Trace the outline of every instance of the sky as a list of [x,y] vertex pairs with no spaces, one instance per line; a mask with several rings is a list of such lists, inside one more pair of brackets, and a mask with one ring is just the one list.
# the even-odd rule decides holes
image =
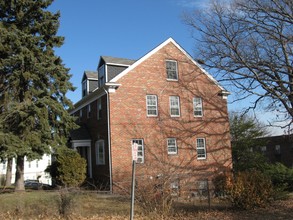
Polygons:
[[65,41],[61,48],[56,49],[56,53],[61,57],[65,66],[69,68],[72,75],[71,81],[76,88],[75,92],[69,92],[67,96],[75,103],[81,98],[81,81],[84,71],[89,70],[96,71],[100,56],[109,56],[133,59],[138,59],[166,40],[171,37],[189,53],[192,57],[193,55],[195,41],[191,36],[190,28],[182,21],[182,13],[195,7],[202,7],[204,1],[200,0],[102,0],[55,0],[49,9],[54,12],[60,11],[61,15],[58,35],[65,37]]
[[[68,92],[67,97],[74,103],[81,99],[81,81],[84,71],[90,70],[95,71],[97,67],[100,56],[109,56],[133,59],[139,59],[164,41],[171,37],[187,52],[193,57],[197,42],[192,38],[191,29],[183,22],[182,15],[195,9],[203,10],[207,5],[208,0],[70,0],[55,0],[49,8],[50,11],[55,12],[60,11],[61,14],[58,35],[65,37],[64,43],[61,47],[56,49],[56,54],[61,57],[66,67],[70,68],[71,82],[77,89],[73,92]],[[238,111],[245,106],[245,100],[244,102],[233,104],[228,104],[229,111],[234,110]],[[259,113],[263,122],[269,117],[272,117],[264,112]],[[233,94],[228,97],[229,103],[233,101]],[[274,134],[282,133],[282,131],[274,129]]]

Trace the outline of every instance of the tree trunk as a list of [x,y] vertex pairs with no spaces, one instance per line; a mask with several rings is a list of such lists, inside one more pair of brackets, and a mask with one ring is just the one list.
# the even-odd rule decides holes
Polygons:
[[24,156],[18,156],[16,162],[16,167],[15,184],[15,191],[21,191],[25,190],[24,183]]
[[11,186],[12,172],[12,168],[13,158],[8,158],[7,162],[6,175],[5,186],[7,187]]

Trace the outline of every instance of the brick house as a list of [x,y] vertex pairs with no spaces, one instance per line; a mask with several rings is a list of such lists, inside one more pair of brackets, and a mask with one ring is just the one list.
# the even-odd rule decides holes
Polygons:
[[263,143],[262,146],[256,146],[252,151],[256,150],[256,151],[260,152],[267,158],[268,162],[273,163],[281,163],[290,168],[292,168],[293,166],[293,139],[292,135],[287,135],[283,134],[285,135],[272,136],[264,137],[258,139]]
[[115,192],[127,189],[130,184],[132,164],[132,144],[138,146],[137,180],[148,181],[162,175],[171,174],[174,181],[173,185],[178,188],[184,185],[192,188],[195,180],[211,179],[215,173],[230,170],[232,165],[227,103],[228,92],[223,88],[179,45],[171,37],[139,59],[133,60],[101,56],[97,68],[97,72],[85,71],[82,80],[82,99],[75,104],[70,114],[77,116],[80,128],[72,132],[70,145],[88,160],[88,176],[96,181],[106,183],[109,190]]

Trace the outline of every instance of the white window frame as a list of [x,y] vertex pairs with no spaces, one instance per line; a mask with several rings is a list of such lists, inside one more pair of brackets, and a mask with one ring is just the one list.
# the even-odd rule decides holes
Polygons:
[[[166,63],[166,68],[167,80],[172,81],[178,81],[178,68],[177,61],[173,60],[166,60],[165,65]],[[172,69],[170,70],[168,67],[168,63],[174,63],[175,65],[175,70]],[[174,72],[175,71],[175,78],[170,78],[169,75],[170,77],[169,72],[172,71]]]
[[[157,95],[146,95],[146,106],[147,116],[150,117],[154,117],[158,116],[158,104]],[[155,104],[151,103],[151,104],[149,103],[149,98],[151,98],[152,100],[150,100],[151,101],[155,101]],[[157,113],[153,114],[149,114],[149,111],[154,111]],[[153,100],[153,99],[154,98],[156,99]]]
[[144,140],[142,139],[132,139],[131,142],[131,150],[133,145],[135,142],[138,146],[137,158],[137,162],[135,163],[144,163],[145,160],[144,155]]
[[194,117],[202,117],[203,115],[203,109],[202,102],[202,98],[198,97],[194,97],[193,100],[193,111]]
[[106,66],[104,63],[101,67],[100,65],[98,72],[99,72],[98,77],[99,77],[98,81],[99,87],[102,87],[106,82],[107,81],[106,76],[107,75],[106,72]]
[[281,146],[279,145],[275,145],[275,150],[276,154],[281,154]]
[[[104,140],[99,140],[97,141],[96,142],[96,164],[99,165],[105,165],[105,145]],[[101,158],[100,151],[100,147],[102,150],[102,156]]]
[[174,180],[170,183],[171,193],[172,196],[178,196],[180,187],[180,184],[179,179],[176,179]]
[[[169,155],[173,155],[178,153],[178,149],[177,142],[176,138],[167,138],[167,151]],[[173,150],[174,148],[175,150],[175,151]]]
[[100,120],[102,117],[101,111],[102,109],[102,104],[101,99],[100,97],[97,101],[97,120]]
[[265,146],[263,146],[260,148],[262,153],[265,153],[267,151],[267,147]]
[[84,96],[88,95],[88,86],[89,88],[88,84],[88,80],[85,79],[82,83],[82,97],[86,97]]
[[90,118],[91,116],[91,104],[88,104],[87,109],[87,118]]
[[[206,143],[205,138],[197,138],[196,141],[197,158],[198,160],[202,160],[206,159],[207,154],[206,149]],[[202,143],[202,146],[200,145],[201,143],[198,142],[201,141],[202,141],[203,145]],[[203,153],[199,153],[199,151],[202,151],[203,149]]]
[[[180,117],[180,100],[179,96],[171,96],[169,97],[169,101],[170,113],[171,117]],[[173,114],[173,112],[172,114],[173,110],[178,110],[178,114]],[[176,102],[176,105],[173,104]]]

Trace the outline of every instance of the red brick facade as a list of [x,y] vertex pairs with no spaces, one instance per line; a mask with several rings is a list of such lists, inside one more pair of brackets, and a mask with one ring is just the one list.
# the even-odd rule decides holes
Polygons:
[[[225,92],[205,71],[201,69],[179,45],[171,39],[169,39],[139,60],[111,81],[117,84],[115,89],[110,90],[102,96],[104,109],[109,105],[109,131],[106,120],[99,124],[94,118],[85,120],[86,112],[84,112],[82,121],[86,123],[91,133],[92,145],[102,137],[106,140],[105,145],[108,153],[108,137],[110,142],[111,165],[103,168],[111,168],[108,172],[112,186],[113,191],[127,189],[130,183],[132,163],[131,148],[133,139],[139,139],[143,141],[144,163],[137,164],[137,173],[138,179],[148,180],[167,173],[173,175],[183,183],[191,182],[190,177],[194,179],[211,179],[214,174],[231,169],[232,163],[227,104]],[[155,95],[157,99],[157,116],[147,116],[146,95]],[[166,70],[166,60],[177,61],[178,80],[168,80]],[[170,117],[170,96],[179,97],[180,113],[178,117]],[[193,97],[201,98],[203,115],[199,117],[194,115]],[[205,158],[198,158],[196,144],[198,139],[204,140],[205,146]],[[176,141],[177,151],[173,154],[168,154],[168,148],[167,141],[169,137]],[[93,166],[93,178],[99,177],[102,167]],[[96,99],[91,110],[96,113]],[[96,154],[94,146],[92,148],[92,155]],[[107,93],[109,102],[107,106]],[[102,174],[107,177],[107,172]],[[107,152],[106,157],[110,157]],[[91,160],[94,165],[95,160]],[[104,110],[106,115],[108,111]]]

